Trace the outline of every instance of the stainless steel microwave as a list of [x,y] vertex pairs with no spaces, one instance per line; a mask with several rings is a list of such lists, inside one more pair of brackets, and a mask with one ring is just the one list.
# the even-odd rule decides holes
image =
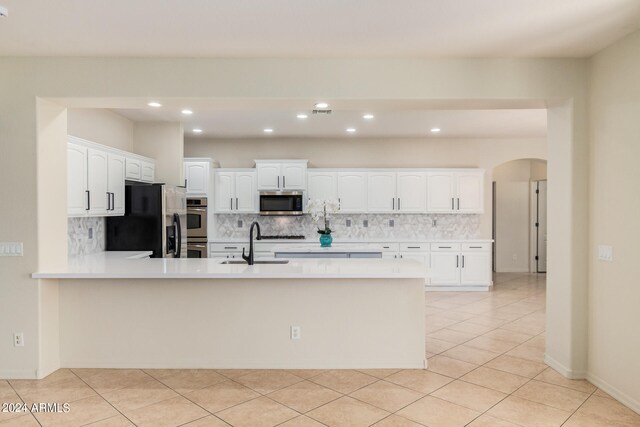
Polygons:
[[265,191],[260,192],[259,199],[260,215],[284,216],[297,215],[303,215],[303,192],[299,191]]

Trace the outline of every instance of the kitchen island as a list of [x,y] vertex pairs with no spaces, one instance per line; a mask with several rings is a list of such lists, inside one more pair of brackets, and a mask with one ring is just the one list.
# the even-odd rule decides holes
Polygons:
[[[424,265],[414,260],[388,259],[296,259],[284,264],[223,264],[213,259],[129,259],[112,255],[97,254],[71,260],[65,268],[33,274],[34,278],[53,280],[58,282],[60,354],[61,367],[127,368],[421,368],[425,365],[424,330]],[[300,337],[292,340],[292,327],[299,327]]]

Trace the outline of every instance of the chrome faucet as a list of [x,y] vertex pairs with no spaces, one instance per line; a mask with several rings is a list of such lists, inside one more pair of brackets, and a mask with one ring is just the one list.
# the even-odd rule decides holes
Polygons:
[[260,227],[258,223],[254,221],[251,225],[250,230],[250,242],[249,253],[246,257],[245,253],[245,249],[243,247],[242,258],[247,261],[248,265],[254,265],[254,261],[253,238],[253,234],[254,226],[257,227],[257,233],[256,240],[261,240],[261,234]]

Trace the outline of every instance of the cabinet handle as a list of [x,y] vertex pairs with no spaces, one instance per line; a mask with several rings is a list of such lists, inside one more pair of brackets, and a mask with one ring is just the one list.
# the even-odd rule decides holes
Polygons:
[[90,191],[88,190],[84,191],[86,192],[87,198],[87,205],[86,210],[89,211],[90,209]]
[[236,196],[236,210],[238,210],[238,199]]
[[392,210],[395,210],[395,198],[392,198]]
[[283,188],[286,188],[286,177],[284,176],[282,177],[283,181]]
[[226,250],[235,249],[237,249],[237,247],[231,247],[227,246],[223,248]]
[[471,246],[468,248],[473,249],[482,249],[482,247],[480,246]]
[[112,194],[112,210],[115,211],[115,194],[114,192],[110,193]]
[[460,198],[457,198],[457,210],[460,210]]
[[418,246],[409,246],[406,248],[411,249],[419,249],[422,247]]
[[233,198],[230,198],[230,210],[233,210]]
[[111,210],[111,201],[110,192],[106,192],[107,203],[107,207],[106,210],[109,211]]
[[338,210],[341,210],[341,198],[338,198],[339,206],[338,205]]
[[398,198],[398,210],[400,210],[400,206],[401,206],[400,202],[400,198]]
[[451,249],[451,246],[438,246],[439,249]]
[[462,255],[462,268],[466,267],[465,266],[465,257],[466,256]]
[[278,176],[277,179],[277,187],[280,188],[280,176]]
[[460,256],[456,255],[456,268],[459,268],[459,257]]
[[452,208],[450,209],[455,210],[455,204],[454,204],[455,202],[454,198],[451,199],[452,203]]

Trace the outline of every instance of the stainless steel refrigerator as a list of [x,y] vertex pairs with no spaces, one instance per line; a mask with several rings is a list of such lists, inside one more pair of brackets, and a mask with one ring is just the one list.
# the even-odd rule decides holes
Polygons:
[[163,184],[147,184],[128,182],[125,188],[125,215],[118,217],[107,217],[106,236],[106,251],[153,251],[152,258],[187,258],[186,207],[186,192],[184,188],[170,186]]

